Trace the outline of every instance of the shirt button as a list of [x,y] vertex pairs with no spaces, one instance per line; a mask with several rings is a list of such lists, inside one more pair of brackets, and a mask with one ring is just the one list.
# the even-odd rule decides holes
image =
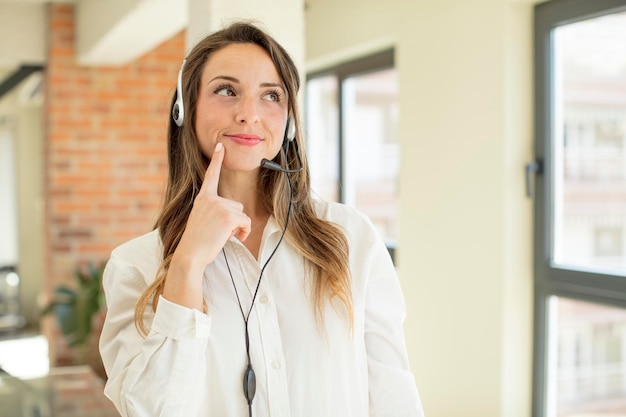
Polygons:
[[266,295],[262,295],[259,300],[260,302],[264,304],[268,302],[268,296]]
[[272,363],[272,367],[277,370],[280,369],[281,365],[279,361],[278,360],[274,360]]

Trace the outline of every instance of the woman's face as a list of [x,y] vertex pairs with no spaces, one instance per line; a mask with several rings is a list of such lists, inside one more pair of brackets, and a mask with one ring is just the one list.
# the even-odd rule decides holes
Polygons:
[[273,159],[282,145],[288,113],[288,104],[286,92],[281,79],[268,53],[259,45],[248,43],[240,43],[227,46],[213,53],[209,58],[203,69],[196,108],[195,130],[203,153],[210,158],[217,143],[222,142],[226,150],[222,170],[249,171],[258,169],[263,158]]

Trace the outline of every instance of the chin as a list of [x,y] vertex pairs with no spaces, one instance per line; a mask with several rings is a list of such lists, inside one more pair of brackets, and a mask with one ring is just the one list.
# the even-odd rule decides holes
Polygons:
[[231,171],[249,172],[254,171],[259,169],[262,158],[258,158],[258,161],[255,157],[255,159],[249,159],[245,160],[241,159],[232,162],[228,161],[224,161],[223,169],[227,169]]

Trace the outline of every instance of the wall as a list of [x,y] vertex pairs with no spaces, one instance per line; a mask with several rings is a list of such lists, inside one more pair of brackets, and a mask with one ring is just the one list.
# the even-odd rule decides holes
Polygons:
[[373,52],[389,42],[394,43],[400,87],[400,142],[401,146],[399,272],[409,311],[405,326],[411,362],[428,417],[457,417],[530,416],[532,301],[531,202],[524,197],[524,165],[532,157],[531,76],[532,4],[507,0],[447,0],[408,2],[402,1],[310,0],[307,12],[307,62],[310,69]]
[[39,2],[6,2],[0,1],[0,66],[10,69],[17,64],[38,64],[44,61],[44,43],[45,13]]
[[11,203],[15,200],[16,189],[15,178],[16,178],[14,157],[15,151],[15,141],[11,131],[11,121],[7,120],[0,120],[0,193],[3,201],[10,204],[0,204],[0,229],[2,236],[0,240],[0,267],[9,265],[14,266],[17,260],[17,228],[16,224],[17,214],[16,212],[17,206]]
[[36,301],[44,280],[43,250],[44,240],[43,167],[44,154],[43,149],[42,113],[40,103],[30,106],[20,106],[16,117],[19,122],[17,133],[16,155],[17,177],[17,197],[18,217],[17,221],[18,235],[18,268],[21,278],[21,287],[20,298],[23,315],[32,328],[35,323],[38,315]]
[[239,0],[235,3],[230,0],[189,0],[189,22],[187,28],[187,44],[188,50],[210,32],[217,30],[236,20],[251,20],[265,30],[281,44],[289,53],[299,69],[303,63],[304,55],[304,0]]
[[[44,113],[45,121],[44,191],[45,211],[45,269],[44,290],[48,291],[60,282],[72,282],[75,268],[87,262],[100,262],[108,259],[111,250],[120,243],[151,230],[160,204],[166,176],[166,128],[170,111],[169,102],[175,88],[176,76],[184,54],[184,32],[180,33],[130,64],[120,67],[80,67],[76,62],[74,6],[65,4],[50,4],[48,8],[48,48]],[[51,341],[51,354],[53,363],[59,347],[58,338]]]
[[9,140],[9,150],[0,152],[0,159],[6,159],[0,170],[9,170],[0,174],[0,188],[3,192],[2,206],[0,218],[12,223],[0,227],[2,238],[0,245],[0,265],[7,264],[16,266],[20,277],[20,313],[31,327],[35,327],[37,316],[36,298],[40,291],[43,280],[43,195],[42,191],[43,165],[43,139],[42,128],[41,95],[35,92],[41,74],[33,74],[0,99],[0,140]]

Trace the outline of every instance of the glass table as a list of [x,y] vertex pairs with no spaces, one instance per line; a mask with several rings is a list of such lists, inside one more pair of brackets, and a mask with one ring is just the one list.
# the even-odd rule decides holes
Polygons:
[[103,381],[87,366],[78,366],[76,367],[68,367],[52,368],[46,376],[29,379],[21,379],[0,373],[0,417],[120,417],[112,403],[103,394]]

